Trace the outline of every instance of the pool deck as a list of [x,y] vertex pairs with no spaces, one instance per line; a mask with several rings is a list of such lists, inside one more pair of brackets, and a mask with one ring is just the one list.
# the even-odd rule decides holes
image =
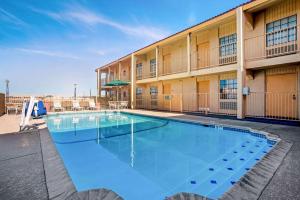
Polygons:
[[10,114],[11,115],[6,114],[0,117],[0,134],[10,133],[19,131],[19,127],[20,119],[21,119],[20,115]]
[[[0,117],[0,199],[64,199],[57,196],[49,196],[53,192],[49,191],[48,184],[49,180],[46,180],[45,171],[52,163],[51,159],[47,161],[45,153],[50,154],[51,150],[47,149],[42,150],[41,139],[46,136],[41,131],[46,129],[41,125],[42,130],[23,134],[9,132],[17,132],[19,128],[18,123],[19,123],[18,116],[10,115]],[[300,182],[300,127],[252,122],[246,121],[187,115],[186,114],[139,110],[126,110],[126,112],[155,116],[200,122],[213,123],[243,127],[247,127],[268,132],[277,135],[284,140],[294,144],[293,145],[272,178],[259,196],[260,200],[269,199],[300,199],[300,192],[299,194]],[[89,191],[89,193],[85,193],[69,199],[82,199],[90,195],[87,199],[92,199],[92,194],[96,195],[97,191]],[[116,199],[116,196],[102,196],[104,200]],[[249,199],[249,196],[245,196],[244,199]],[[105,195],[110,192],[104,191]],[[47,141],[47,137],[46,140],[42,139],[42,142]]]

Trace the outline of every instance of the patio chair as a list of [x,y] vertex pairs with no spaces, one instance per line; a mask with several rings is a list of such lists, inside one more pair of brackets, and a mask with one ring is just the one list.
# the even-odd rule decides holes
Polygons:
[[109,104],[109,109],[113,110],[111,109],[117,109],[117,103],[114,101],[110,101],[108,102]]
[[53,108],[54,111],[58,111],[56,110],[60,111],[64,111],[64,108],[62,106],[60,101],[54,101]]
[[97,108],[96,109],[96,105],[94,101],[95,100],[90,100],[89,103],[89,109],[92,110],[96,110]]
[[14,105],[10,105],[6,107],[6,113],[9,114],[12,110],[16,115],[18,112],[18,107]]
[[83,110],[83,107],[81,107],[78,101],[73,101],[73,105],[72,110],[76,111],[77,110]]
[[120,109],[127,109],[128,107],[128,101],[121,101],[120,104]]

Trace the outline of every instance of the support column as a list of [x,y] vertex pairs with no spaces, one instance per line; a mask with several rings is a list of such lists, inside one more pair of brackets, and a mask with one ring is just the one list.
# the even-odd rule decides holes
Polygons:
[[159,57],[159,49],[158,45],[155,49],[156,64],[156,78],[158,81],[158,67],[159,61],[158,63]]
[[131,54],[131,109],[135,109],[136,103],[136,58],[134,54]]
[[121,80],[121,61],[119,61],[118,72],[118,79]]
[[96,80],[97,84],[96,99],[96,105],[98,102],[99,94],[100,90],[99,92],[100,88],[100,85],[98,84],[102,82],[100,81],[99,80],[99,69],[96,70],[96,74],[97,82]]
[[190,73],[191,71],[191,34],[190,32],[187,36],[187,72]]
[[240,7],[236,9],[237,32],[237,67],[238,65],[237,74],[237,119],[241,119],[245,117],[245,98],[243,95],[243,91],[242,91],[245,85],[245,74],[246,72],[244,62],[244,29],[245,19],[242,7]]
[[108,75],[107,82],[110,82],[111,80],[111,70],[109,66],[108,69]]

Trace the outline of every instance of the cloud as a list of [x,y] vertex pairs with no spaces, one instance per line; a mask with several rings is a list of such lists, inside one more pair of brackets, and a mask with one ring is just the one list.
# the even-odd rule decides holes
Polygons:
[[106,52],[102,50],[99,50],[95,51],[95,54],[102,56],[103,56],[107,53]]
[[1,8],[0,9],[0,20],[3,21],[13,24],[16,26],[20,26],[25,27],[23,26],[28,26],[28,24],[24,22],[24,21],[7,11]]
[[55,12],[43,10],[32,8],[34,12],[45,15],[61,23],[69,22],[75,24],[81,25],[85,25],[91,28],[95,27],[99,25],[103,25],[111,27],[120,31],[128,35],[141,37],[152,40],[158,40],[163,38],[167,36],[168,32],[160,28],[155,27],[151,26],[137,25],[127,25],[107,18],[99,14],[97,14],[92,11],[85,8],[81,6],[75,5],[69,7],[62,12]]
[[37,54],[46,56],[62,58],[73,59],[80,59],[79,57],[64,53],[60,52],[56,52],[41,50],[34,49],[22,48],[16,48],[16,50],[27,53],[32,54]]

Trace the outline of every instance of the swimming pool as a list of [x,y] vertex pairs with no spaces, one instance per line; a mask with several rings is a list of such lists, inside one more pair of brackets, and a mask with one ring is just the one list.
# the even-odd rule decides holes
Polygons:
[[78,191],[101,188],[111,189],[126,200],[160,200],[180,192],[187,192],[199,194],[203,196],[215,199],[221,197],[223,193],[227,191],[273,147],[274,143],[261,135],[241,130],[226,127],[202,125],[123,113],[87,113],[51,115],[46,118],[47,124],[56,147],[75,186]]

